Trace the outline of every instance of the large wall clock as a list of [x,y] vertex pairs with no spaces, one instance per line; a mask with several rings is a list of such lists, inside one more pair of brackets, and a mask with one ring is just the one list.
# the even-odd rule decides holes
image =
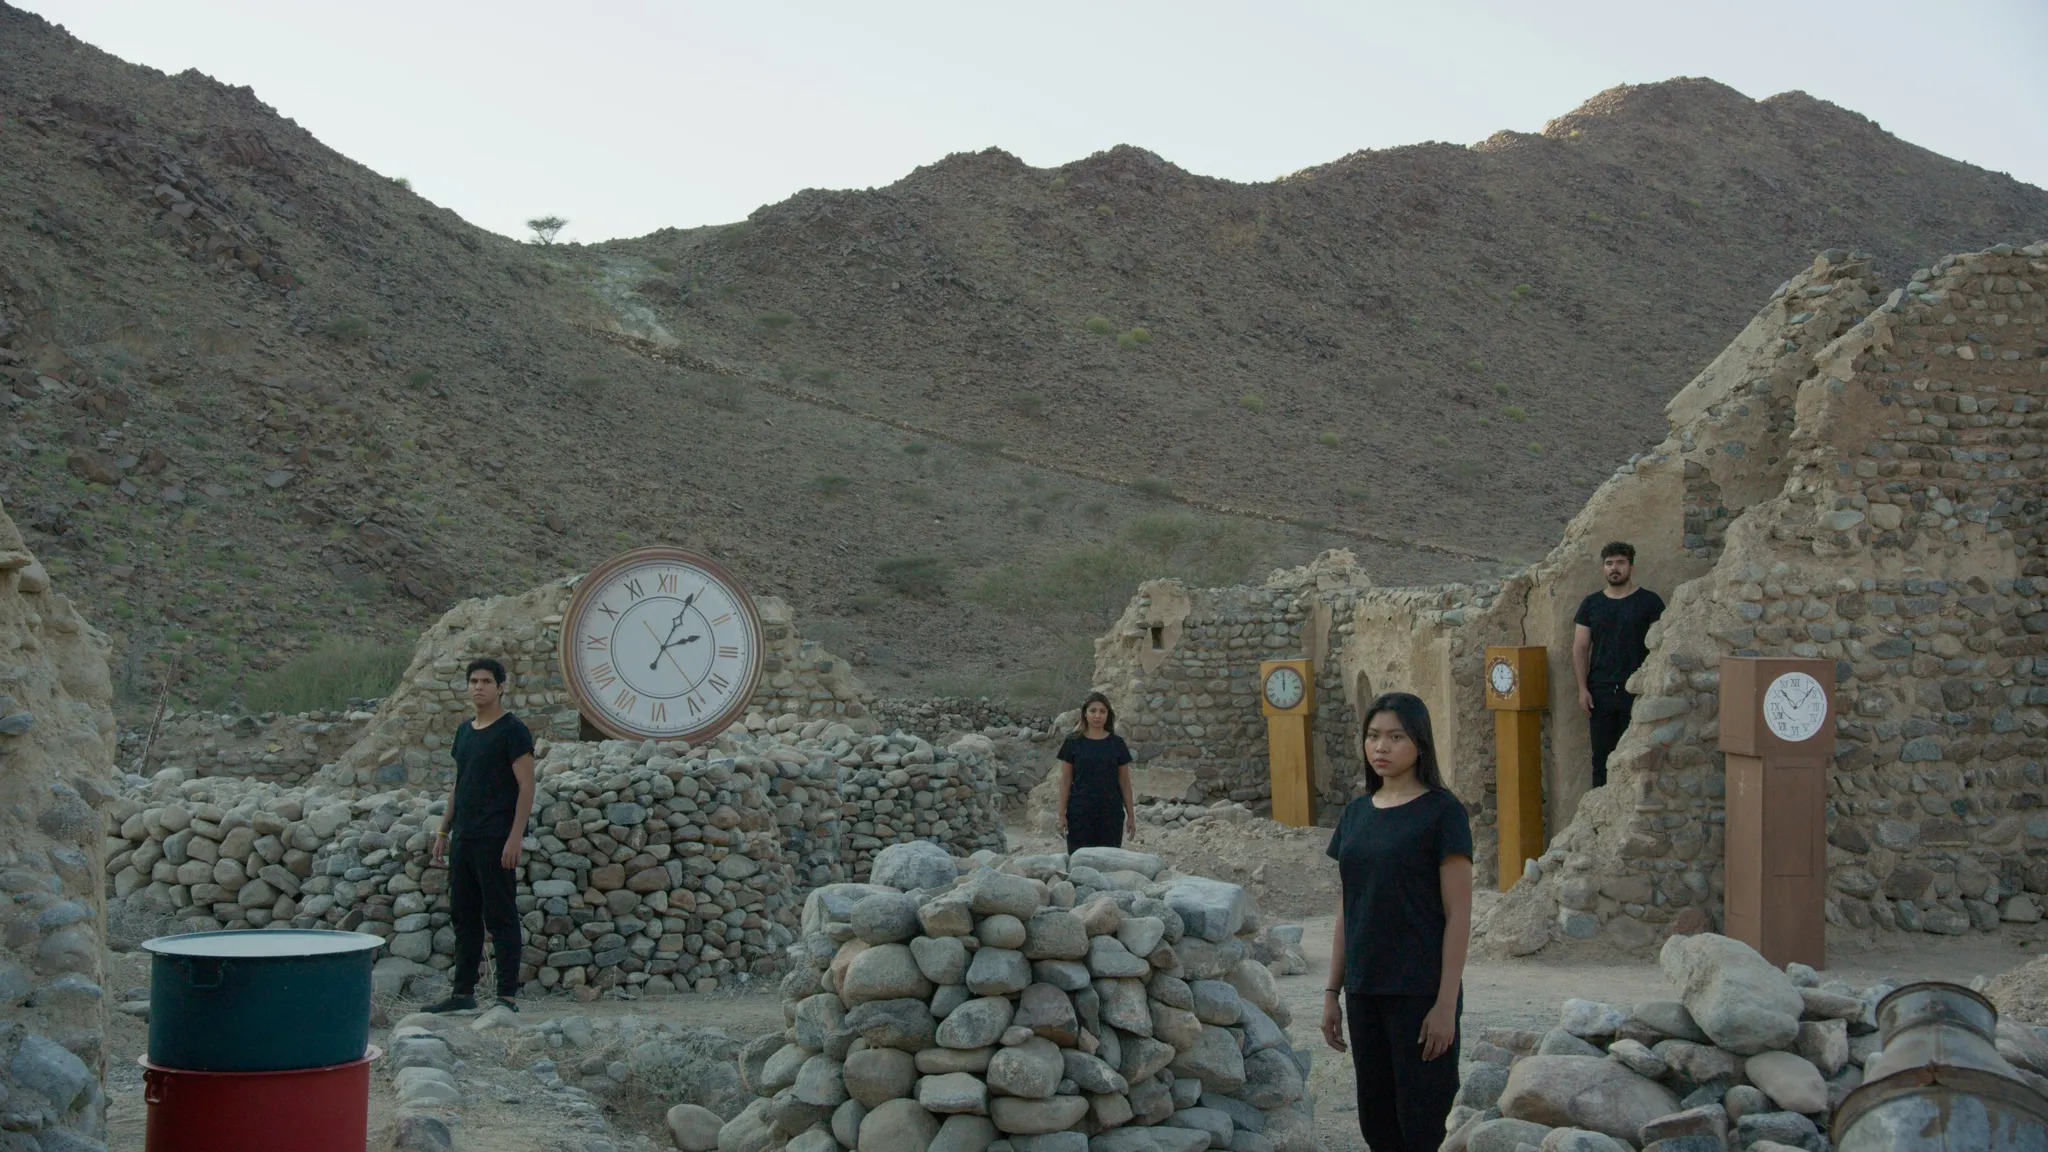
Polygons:
[[579,582],[562,619],[559,657],[566,686],[584,718],[603,733],[618,739],[707,741],[742,715],[758,684],[763,662],[762,626],[750,597],[728,571],[706,558],[679,548],[652,545],[622,553],[602,563]]

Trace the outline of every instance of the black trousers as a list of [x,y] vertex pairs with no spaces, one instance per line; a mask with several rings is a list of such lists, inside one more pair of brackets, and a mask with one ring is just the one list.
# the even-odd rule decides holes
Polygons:
[[1607,783],[1608,759],[1630,723],[1634,698],[1620,686],[1592,684],[1588,687],[1593,700],[1593,708],[1589,716],[1589,724],[1592,754],[1592,785],[1599,788]]
[[497,994],[508,997],[517,995],[522,948],[522,927],[516,901],[516,871],[500,866],[504,839],[487,836],[456,838],[449,849],[449,887],[456,941],[456,960],[453,973],[453,991],[460,996],[475,993],[486,929],[495,947]]
[[1069,853],[1084,847],[1105,847],[1120,848],[1125,820],[1125,812],[1122,798],[1120,794],[1113,798],[1089,797],[1070,795],[1067,810],[1067,849]]
[[1423,1061],[1420,1038],[1423,1022],[1435,1002],[1435,996],[1358,995],[1345,992],[1349,1042],[1353,1058],[1360,1130],[1371,1152],[1436,1152],[1447,1134],[1444,1127],[1459,1088],[1459,1056],[1462,1039],[1461,1019],[1451,1047],[1434,1060]]

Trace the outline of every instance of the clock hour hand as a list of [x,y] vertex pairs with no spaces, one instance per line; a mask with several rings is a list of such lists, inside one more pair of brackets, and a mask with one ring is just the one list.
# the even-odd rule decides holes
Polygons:
[[658,651],[654,660],[650,664],[650,671],[656,668],[663,654],[671,647],[680,646],[700,639],[700,635],[692,635],[670,642],[664,643]]

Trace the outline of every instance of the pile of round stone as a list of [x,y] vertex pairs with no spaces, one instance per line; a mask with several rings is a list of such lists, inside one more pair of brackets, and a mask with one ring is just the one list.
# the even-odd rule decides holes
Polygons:
[[1315,1148],[1306,1083],[1310,1053],[1293,1049],[1273,975],[1249,953],[1259,916],[1242,887],[1199,877],[1166,876],[1159,857],[1114,848],[1008,859],[980,852],[961,865],[937,845],[910,842],[879,855],[869,884],[828,885],[809,895],[783,990],[788,1028],[750,1045],[742,1057],[742,1082],[758,1096],[719,1132],[719,1152],[759,1152],[786,1142],[791,1152],[930,1150],[936,1152],[1266,1152]]

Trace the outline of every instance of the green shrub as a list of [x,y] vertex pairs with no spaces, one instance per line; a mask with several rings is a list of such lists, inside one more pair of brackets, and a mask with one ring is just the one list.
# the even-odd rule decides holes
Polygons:
[[1497,396],[1502,399],[1506,399],[1510,394],[1510,389],[1507,384],[1500,382],[1496,382],[1492,386]]
[[1441,449],[1448,449],[1452,443],[1451,439],[1446,435],[1439,433],[1431,437],[1431,442],[1434,447]]
[[1131,329],[1119,335],[1118,342],[1122,347],[1136,347],[1151,341],[1152,335],[1148,328],[1140,326]]
[[1518,422],[1526,421],[1528,415],[1525,409],[1518,405],[1509,405],[1503,409],[1502,414],[1508,419]]
[[755,322],[757,326],[772,335],[778,334],[796,319],[793,315],[781,312],[769,312],[757,316]]
[[1156,476],[1145,476],[1133,482],[1132,487],[1141,494],[1150,498],[1159,499],[1171,496],[1173,489],[1171,482],[1165,478]]
[[1039,509],[1033,509],[1026,512],[1023,517],[1023,521],[1026,527],[1034,532],[1041,531],[1046,519],[1046,513]]
[[1093,501],[1084,506],[1084,513],[1092,517],[1100,517],[1106,515],[1109,505],[1104,501]]
[[747,405],[747,391],[745,386],[740,380],[729,378],[718,378],[710,382],[704,389],[704,401],[713,407],[735,412],[744,410]]
[[1032,393],[1020,393],[1012,396],[1010,401],[1011,407],[1024,416],[1034,418],[1042,416],[1046,408],[1046,401],[1042,396]]
[[1336,431],[1325,431],[1319,435],[1318,442],[1324,446],[1333,448],[1338,447],[1341,442],[1341,436]]
[[349,315],[335,318],[322,327],[321,333],[337,343],[350,344],[360,343],[367,335],[370,329],[368,323],[359,317]]
[[1248,392],[1241,395],[1238,400],[1239,407],[1253,413],[1262,413],[1266,407],[1266,400],[1258,394]]
[[841,373],[837,370],[819,368],[811,370],[805,374],[804,379],[814,386],[823,388],[832,386]]
[[586,399],[594,399],[602,395],[605,389],[606,381],[602,376],[594,375],[584,375],[576,378],[572,381],[572,389],[580,397]]
[[405,377],[405,384],[415,390],[423,390],[435,381],[436,375],[432,370],[425,368],[415,368],[407,373]]
[[1476,375],[1483,373],[1483,361],[1476,357],[1467,361],[1465,366],[1468,371]]
[[1535,290],[1532,285],[1525,283],[1518,283],[1512,289],[1509,294],[1511,300],[1519,301],[1535,296]]
[[1125,534],[1131,542],[1156,554],[1162,562],[1169,559],[1176,550],[1199,534],[1201,526],[1192,516],[1181,514],[1167,514],[1141,517],[1126,528]]
[[969,439],[964,442],[965,446],[976,453],[987,455],[992,455],[1000,452],[1003,443],[998,439],[982,437]]
[[847,476],[835,474],[823,474],[815,477],[810,483],[811,489],[822,495],[834,497],[842,495],[851,489],[853,481]]
[[857,612],[869,613],[879,610],[885,602],[882,597],[871,594],[861,594],[851,597],[850,603]]
[[775,370],[777,378],[785,385],[794,385],[802,374],[802,370],[794,364],[785,362],[776,365]]
[[917,598],[934,598],[943,593],[947,573],[944,564],[935,557],[927,556],[892,557],[877,564],[875,569],[877,581],[886,588],[901,595]]
[[1539,456],[1543,453],[1543,448],[1540,442],[1531,441],[1526,447],[1530,455],[1535,456]]
[[1086,330],[1095,334],[1106,334],[1112,331],[1113,326],[1107,318],[1099,315],[1088,317],[1083,326]]
[[344,708],[351,698],[374,698],[386,696],[398,685],[413,655],[410,645],[384,645],[348,640],[325,641],[289,662],[250,681],[244,694],[247,707],[254,712],[298,712]]
[[929,445],[920,441],[911,441],[902,446],[901,451],[914,459],[924,457],[929,451]]

